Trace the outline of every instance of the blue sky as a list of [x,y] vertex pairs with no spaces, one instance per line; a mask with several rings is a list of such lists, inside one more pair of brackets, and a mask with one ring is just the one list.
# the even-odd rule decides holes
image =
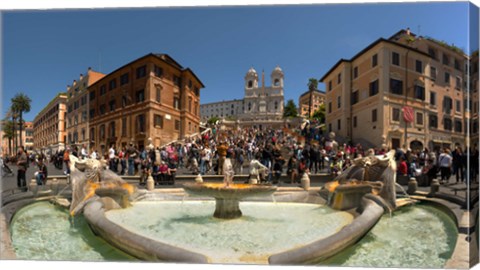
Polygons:
[[[206,86],[201,92],[201,103],[206,103],[243,97],[244,76],[252,65],[258,72],[265,70],[266,84],[270,85],[269,74],[278,64],[285,72],[285,101],[292,98],[297,104],[299,95],[307,90],[308,78],[320,78],[341,58],[350,58],[380,37],[388,38],[401,29],[408,27],[414,32],[452,43],[466,51],[478,49],[478,36],[469,44],[469,24],[469,8],[473,7],[468,2],[406,3],[370,3],[221,7],[145,8],[3,11],[2,16],[2,115],[6,112],[12,97],[21,90],[33,99],[31,112],[25,115],[25,120],[32,120],[57,93],[62,91],[90,67],[106,74],[129,62],[149,53],[167,53],[185,67],[190,67]],[[320,83],[319,87],[322,91],[326,87]]]

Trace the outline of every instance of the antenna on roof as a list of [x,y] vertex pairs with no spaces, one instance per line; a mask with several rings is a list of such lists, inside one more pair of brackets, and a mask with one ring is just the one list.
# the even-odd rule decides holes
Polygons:
[[418,25],[417,28],[418,28],[417,35],[418,36],[420,37],[422,35],[420,33],[421,29],[421,25]]

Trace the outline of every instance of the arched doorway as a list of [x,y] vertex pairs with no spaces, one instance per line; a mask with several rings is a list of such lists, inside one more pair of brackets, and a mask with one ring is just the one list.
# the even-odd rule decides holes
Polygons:
[[415,141],[410,142],[410,149],[413,151],[420,150],[420,152],[423,148],[423,143],[417,140],[413,140]]

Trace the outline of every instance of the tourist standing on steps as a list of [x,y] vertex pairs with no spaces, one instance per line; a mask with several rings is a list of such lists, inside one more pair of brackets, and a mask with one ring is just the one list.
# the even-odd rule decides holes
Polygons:
[[449,155],[449,151],[446,147],[443,152],[439,155],[438,162],[440,168],[441,176],[441,181],[446,184],[449,182],[450,172],[451,174],[452,158],[450,154]]
[[27,191],[26,177],[26,173],[28,160],[23,146],[20,146],[20,147],[17,154],[17,164],[18,168],[17,175],[17,186],[23,191]]

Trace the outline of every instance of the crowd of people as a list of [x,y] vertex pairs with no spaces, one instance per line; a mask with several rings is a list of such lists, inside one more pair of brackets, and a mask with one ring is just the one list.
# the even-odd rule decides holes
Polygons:
[[[355,158],[371,155],[382,155],[391,150],[385,146],[366,149],[360,144],[339,144],[334,140],[334,136],[323,136],[319,129],[310,129],[308,125],[299,129],[291,129],[287,127],[280,129],[271,129],[248,128],[229,130],[220,130],[214,127],[198,135],[163,146],[139,146],[132,143],[123,147],[110,146],[106,152],[101,154],[93,148],[89,154],[84,144],[79,150],[76,146],[69,147],[50,156],[50,161],[59,169],[65,168],[64,174],[69,174],[69,154],[82,158],[106,159],[109,169],[120,175],[140,175],[140,185],[145,185],[148,175],[152,176],[156,185],[174,184],[177,170],[193,174],[223,174],[223,164],[228,157],[231,161],[235,174],[249,174],[257,178],[258,182],[278,183],[282,175],[286,175],[289,183],[293,184],[299,182],[304,173],[317,174],[321,172],[336,176],[351,165]],[[447,184],[451,176],[455,174],[456,182],[478,181],[478,148],[476,144],[470,149],[462,149],[458,146],[452,151],[447,148],[431,151],[427,148],[415,150],[397,148],[395,154],[397,165],[397,176],[417,177],[426,185],[430,185],[432,179],[440,175],[442,183]],[[28,158],[22,146],[17,156],[18,176],[18,186],[25,189],[24,173],[28,166]],[[38,170],[36,175],[38,184],[43,184],[48,174],[45,162],[49,159],[41,155],[33,159]]]

